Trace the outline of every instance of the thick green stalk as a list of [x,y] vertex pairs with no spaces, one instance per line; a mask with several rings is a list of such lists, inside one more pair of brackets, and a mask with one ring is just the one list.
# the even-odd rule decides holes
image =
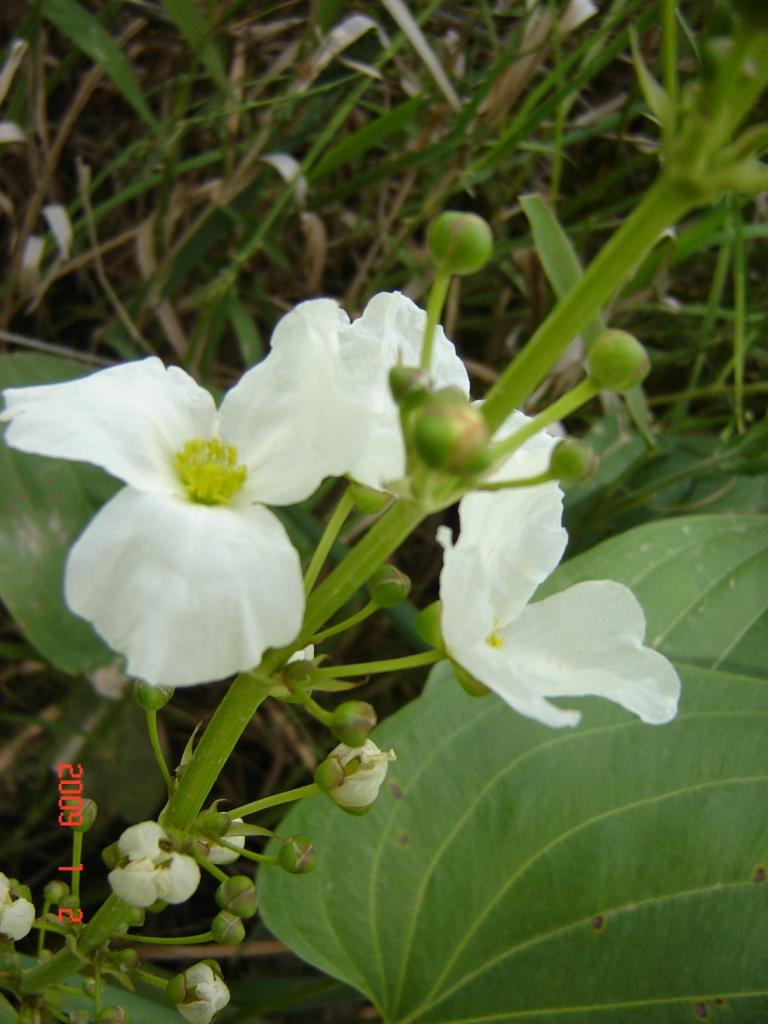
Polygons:
[[483,405],[484,414],[491,430],[496,430],[507,418],[532,393],[573,339],[618,290],[657,241],[662,232],[679,219],[697,203],[697,194],[693,187],[670,180],[662,176],[598,254],[582,277],[550,314],[492,388]]

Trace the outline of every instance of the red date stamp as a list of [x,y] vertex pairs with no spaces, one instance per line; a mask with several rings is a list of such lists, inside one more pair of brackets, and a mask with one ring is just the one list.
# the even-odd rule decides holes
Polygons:
[[[59,811],[58,822],[61,827],[79,828],[83,822],[83,769],[82,764],[63,763],[57,766],[59,800],[58,805]],[[67,906],[58,908],[59,923],[83,923],[83,914],[81,909],[73,909]],[[57,868],[61,872],[82,872],[84,866],[80,863]],[[75,893],[79,886],[72,886]]]

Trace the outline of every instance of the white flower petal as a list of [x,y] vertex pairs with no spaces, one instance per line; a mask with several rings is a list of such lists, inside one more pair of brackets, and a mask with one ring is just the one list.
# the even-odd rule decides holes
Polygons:
[[127,672],[148,682],[177,687],[217,679],[257,666],[266,648],[290,642],[297,635],[303,616],[304,596],[300,562],[278,518],[262,507],[207,506],[124,488],[98,513],[72,548],[66,567],[65,597],[73,611],[92,622],[97,631],[114,649],[128,657]]
[[[523,479],[539,475],[548,469],[552,451],[559,439],[547,430],[543,430],[524,441],[522,446],[512,453],[492,475],[490,479],[495,481]],[[516,410],[494,435],[493,440],[497,442],[506,439],[531,422],[531,418]]]
[[[399,363],[408,366],[419,366],[427,314],[401,293],[378,293],[371,299],[360,317],[342,330],[340,336],[340,355],[359,396],[364,399],[370,421],[371,436],[363,454],[352,466],[351,475],[362,483],[380,489],[389,481],[401,478],[405,471],[405,455],[398,409],[389,391],[389,371]],[[469,395],[469,382],[466,370],[440,325],[435,330],[432,376],[435,389],[453,385]]]
[[14,940],[19,940],[25,937],[31,929],[35,916],[35,910],[33,904],[22,896],[13,900],[11,904],[4,907],[0,912],[0,932]]
[[[224,846],[212,843],[207,854],[207,859],[216,864],[225,864],[232,863],[239,858],[239,853]],[[228,835],[224,837],[226,841],[242,850],[245,846],[245,835]],[[232,824],[243,824],[243,818],[233,819]]]
[[457,543],[446,551],[440,581],[440,593],[443,604],[443,632],[449,649],[458,651],[464,637],[469,640],[477,637],[477,616],[487,613],[480,606],[484,601],[491,615],[483,629],[483,638],[495,628],[506,625],[518,615],[538,586],[558,564],[566,547],[567,535],[561,524],[562,493],[556,483],[534,487],[516,488],[507,491],[468,494],[459,504],[460,534]]
[[360,764],[358,771],[344,779],[342,784],[328,793],[338,806],[355,809],[367,807],[373,803],[386,776],[389,762],[396,759],[394,751],[382,752],[374,742],[368,739],[361,748],[354,748],[342,743],[331,751],[329,757],[336,757],[344,767],[355,758],[359,758]]
[[184,973],[185,982],[188,990],[194,989],[197,999],[192,1003],[177,1004],[177,1008],[183,1017],[192,1024],[207,1024],[212,1019],[213,1015],[228,1004],[230,1000],[230,993],[224,981],[216,975],[208,964],[199,963],[187,969]]
[[238,447],[238,460],[248,468],[248,477],[242,493],[246,498],[272,505],[290,504],[310,496],[324,477],[344,475],[358,458],[367,441],[368,419],[364,402],[355,395],[338,354],[338,332],[348,319],[331,299],[317,299],[302,303],[280,320],[273,333],[271,354],[249,371],[225,397],[220,410],[221,439]]
[[123,832],[118,842],[118,847],[122,855],[130,857],[134,861],[146,859],[152,860],[165,855],[159,844],[161,840],[169,841],[168,835],[158,823],[153,821],[144,821],[128,828]]
[[200,868],[194,859],[184,854],[172,853],[170,857],[170,863],[165,863],[157,868],[156,883],[158,897],[168,903],[175,904],[181,903],[189,899],[196,890],[200,881]]
[[11,421],[6,433],[7,444],[27,452],[94,463],[138,489],[168,494],[181,494],[182,490],[173,467],[173,456],[189,439],[210,437],[216,423],[214,402],[209,393],[200,387],[183,371],[176,367],[165,368],[159,359],[153,357],[99,371],[85,378],[57,384],[5,390],[6,408],[0,419]]
[[545,696],[573,696],[594,695],[607,698],[635,713],[646,723],[661,724],[675,717],[680,690],[680,681],[674,668],[664,656],[644,646],[645,618],[641,607],[629,588],[612,581],[590,581],[577,584],[560,593],[527,607],[512,625],[503,631],[504,652],[527,684]]
[[158,899],[157,884],[157,870],[152,860],[143,860],[130,863],[124,867],[116,868],[109,873],[108,880],[115,894],[126,902],[133,906],[142,907],[149,907]]

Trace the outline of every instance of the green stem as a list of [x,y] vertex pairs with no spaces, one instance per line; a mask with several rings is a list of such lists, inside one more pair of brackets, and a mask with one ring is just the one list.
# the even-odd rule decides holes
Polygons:
[[165,990],[167,986],[167,980],[152,974],[151,972],[139,969],[134,972],[136,977],[144,982],[161,989]]
[[[662,16],[663,20],[663,29],[662,44],[664,68],[664,87],[670,101],[670,108],[675,112],[677,108],[677,96],[678,90],[677,67],[678,60],[677,49],[677,0],[664,0]],[[674,126],[670,125],[668,130],[673,130]]]
[[304,578],[305,594],[310,593],[327,558],[333,544],[354,505],[349,487],[342,495],[328,522],[324,532],[313,554]]
[[315,677],[324,678],[341,678],[359,675],[370,675],[380,673],[410,669],[432,664],[444,658],[443,654],[434,650],[396,658],[320,669],[315,673]]
[[324,640],[343,632],[362,621],[378,610],[380,606],[375,601],[369,601],[362,609],[338,623],[330,627],[315,634],[310,641],[314,644],[318,644]]
[[605,245],[580,279],[555,308],[500,377],[487,396],[483,405],[483,412],[491,430],[495,431],[539,384],[572,340],[619,289],[644,257],[652,248],[663,231],[678,220],[696,204],[696,194],[690,187],[662,176],[646,194],[635,209]]
[[18,1014],[6,997],[0,993],[0,1024],[15,1024],[18,1020]]
[[447,295],[451,280],[451,273],[442,269],[437,269],[427,302],[427,316],[421,354],[421,369],[430,372],[435,333]]
[[238,807],[228,812],[234,818],[247,816],[275,806],[313,796],[322,792],[315,782],[307,785],[269,796]]
[[165,782],[168,793],[172,793],[173,789],[173,783],[171,775],[162,752],[159,739],[156,710],[146,710],[146,721],[150,743],[152,750]]
[[220,882],[228,882],[229,876],[209,860],[201,855],[196,855],[195,859],[200,866]]
[[126,940],[131,942],[161,945],[190,945],[210,942],[213,938],[211,931],[190,936],[176,937],[141,936],[132,934],[124,936]]
[[[72,867],[75,868],[81,865],[83,838],[83,833],[78,830],[73,830],[72,835]],[[72,895],[79,900],[80,879],[81,871],[72,871],[71,888]]]
[[527,487],[536,486],[558,479],[548,470],[532,477],[483,484],[477,489],[481,491],[498,491],[521,487]]
[[576,386],[553,403],[521,428],[508,437],[494,445],[494,451],[499,456],[508,457],[527,440],[551,424],[564,418],[599,394],[600,388],[591,378],[585,377]]
[[746,353],[745,336],[746,302],[746,253],[740,204],[738,198],[734,196],[730,199],[734,231],[733,287],[734,291],[734,332],[733,336],[734,356],[734,388],[736,427],[738,433],[743,434],[745,429],[744,412],[744,373]]

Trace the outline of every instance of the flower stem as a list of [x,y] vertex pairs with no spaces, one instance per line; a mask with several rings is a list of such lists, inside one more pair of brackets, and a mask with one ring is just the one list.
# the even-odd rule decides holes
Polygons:
[[401,657],[320,669],[315,674],[315,678],[340,678],[359,675],[370,675],[380,673],[410,669],[432,664],[444,658],[443,653],[434,650]]
[[269,808],[319,794],[321,790],[314,782],[307,785],[289,790],[263,798],[230,810],[229,814],[234,818],[254,814]]
[[[72,833],[72,867],[76,868],[81,865],[82,850],[83,842],[83,833],[75,828]],[[79,900],[80,877],[81,872],[77,870],[71,872],[72,877],[71,882],[71,891],[73,896]]]
[[315,634],[312,638],[311,643],[317,644],[326,639],[343,632],[362,621],[378,610],[380,606],[375,601],[369,601],[362,609],[338,623],[330,627]]
[[431,366],[435,332],[446,299],[452,276],[450,272],[438,268],[427,301],[427,316],[421,354],[421,368],[429,374]]
[[635,209],[608,241],[580,279],[558,304],[493,386],[483,405],[483,412],[491,430],[495,431],[538,385],[571,341],[618,290],[643,258],[649,252],[665,229],[685,215],[697,202],[695,190],[662,175],[646,194]]
[[162,945],[190,945],[210,942],[213,938],[212,934],[209,930],[208,932],[188,936],[178,937],[165,937],[136,935],[130,934],[124,937],[129,941],[139,943]]
[[583,379],[574,387],[514,433],[493,446],[496,456],[508,457],[527,440],[553,423],[558,421],[571,413],[599,394],[600,387],[588,377]]
[[354,505],[349,487],[342,495],[330,518],[323,534],[313,554],[304,578],[305,593],[310,593],[325,562],[333,544]]
[[150,743],[152,750],[165,782],[168,793],[171,794],[173,790],[173,782],[160,745],[157,721],[157,710],[147,710],[145,713],[148,732]]
[[209,860],[201,855],[196,855],[194,858],[200,866],[220,882],[225,882],[228,880],[229,876]]

